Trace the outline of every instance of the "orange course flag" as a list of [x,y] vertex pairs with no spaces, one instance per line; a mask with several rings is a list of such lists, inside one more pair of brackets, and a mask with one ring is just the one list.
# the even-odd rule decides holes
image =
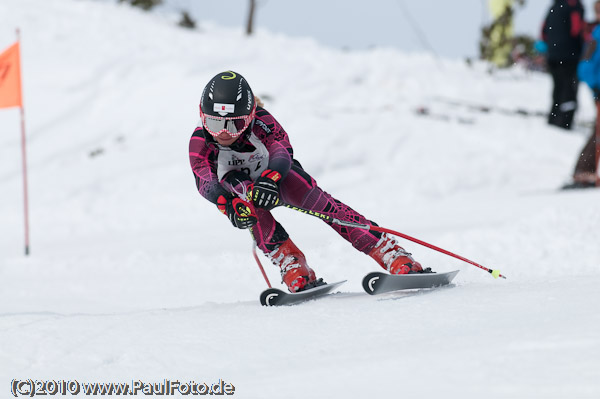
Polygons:
[[19,42],[17,42],[0,54],[0,108],[17,107],[22,107],[21,77],[20,56],[20,49]]

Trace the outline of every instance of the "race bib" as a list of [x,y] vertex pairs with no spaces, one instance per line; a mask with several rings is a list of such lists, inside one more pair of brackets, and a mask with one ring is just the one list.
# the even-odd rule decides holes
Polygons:
[[241,171],[249,175],[252,180],[256,180],[267,167],[269,160],[269,154],[264,144],[252,133],[249,138],[250,143],[256,148],[251,152],[237,152],[230,149],[229,147],[219,146],[219,152],[217,160],[217,175],[220,182],[226,174],[231,171]]

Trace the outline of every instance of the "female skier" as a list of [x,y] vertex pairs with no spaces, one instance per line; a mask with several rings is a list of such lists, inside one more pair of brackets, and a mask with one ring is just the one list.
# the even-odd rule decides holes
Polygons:
[[[227,71],[214,76],[203,90],[200,102],[200,121],[191,138],[189,146],[190,161],[199,193],[208,200],[216,205],[236,228],[249,229],[256,244],[280,270],[283,281],[292,293],[324,284],[307,264],[304,254],[297,248],[284,229],[274,218],[270,211],[281,202],[327,215],[341,220],[374,224],[363,216],[322,190],[293,156],[293,150],[286,132],[270,113],[259,105],[247,81],[239,73]],[[392,274],[402,274],[422,272],[422,267],[390,235],[331,224],[332,228],[358,250],[372,257],[382,267]]]

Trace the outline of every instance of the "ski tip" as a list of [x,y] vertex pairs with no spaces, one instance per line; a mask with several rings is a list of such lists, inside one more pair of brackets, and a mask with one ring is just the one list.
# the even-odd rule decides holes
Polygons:
[[379,281],[382,277],[385,277],[385,273],[377,272],[371,272],[364,277],[362,283],[363,288],[365,292],[371,295],[375,295],[377,286]]
[[286,293],[278,289],[274,288],[270,288],[264,291],[263,291],[260,297],[260,302],[262,306],[276,306],[279,301],[280,296],[286,295]]

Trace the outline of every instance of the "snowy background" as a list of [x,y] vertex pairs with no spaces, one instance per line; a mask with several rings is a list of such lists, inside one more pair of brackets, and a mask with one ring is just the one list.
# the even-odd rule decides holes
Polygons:
[[[333,47],[364,50],[376,46],[389,46],[408,51],[432,51],[440,56],[454,58],[477,58],[479,53],[478,42],[482,26],[491,23],[490,3],[504,0],[457,0],[451,1],[429,0],[376,0],[362,1],[332,0],[272,1],[256,1],[255,25],[296,37],[312,37],[322,43]],[[156,8],[156,12],[179,12],[186,9],[197,21],[201,30],[207,21],[234,28],[245,26],[248,12],[248,0],[209,1],[197,0],[163,0],[163,4]],[[515,33],[539,38],[543,20],[554,0],[527,0],[524,6],[515,6],[514,25]],[[593,8],[594,0],[580,0],[585,9],[585,19],[591,21],[595,19]]]
[[[221,378],[236,386],[235,398],[359,398],[363,397],[492,398],[600,398],[600,263],[598,190],[561,192],[556,189],[568,180],[594,116],[590,90],[581,85],[577,128],[570,133],[545,125],[544,118],[504,114],[499,109],[548,110],[551,86],[549,76],[516,68],[490,75],[487,66],[386,49],[347,52],[325,47],[310,39],[294,39],[259,29],[255,37],[245,38],[240,30],[205,24],[201,32],[179,29],[169,18],[110,3],[85,0],[1,0],[0,5],[0,49],[14,43],[14,27],[22,28],[22,56],[28,139],[32,255],[24,258],[19,110],[0,110],[0,396],[8,397],[12,378],[59,379],[106,382],[161,381],[165,378],[213,382]],[[445,248],[501,272],[509,279],[495,280],[482,270],[412,243],[404,245],[424,265],[439,271],[461,270],[453,287],[428,293],[408,293],[373,297],[364,294],[359,283],[366,272],[379,269],[373,260],[354,250],[321,221],[283,208],[273,211],[325,281],[348,280],[337,296],[290,308],[262,308],[257,298],[266,285],[252,257],[249,233],[231,228],[229,221],[197,193],[188,159],[188,140],[198,120],[198,101],[203,86],[217,72],[229,69],[242,73],[290,135],[297,157],[323,188],[378,223]],[[279,272],[262,259],[272,284],[279,286]],[[473,111],[468,104],[490,105],[490,113]],[[432,117],[416,115],[415,108],[428,106]]]

